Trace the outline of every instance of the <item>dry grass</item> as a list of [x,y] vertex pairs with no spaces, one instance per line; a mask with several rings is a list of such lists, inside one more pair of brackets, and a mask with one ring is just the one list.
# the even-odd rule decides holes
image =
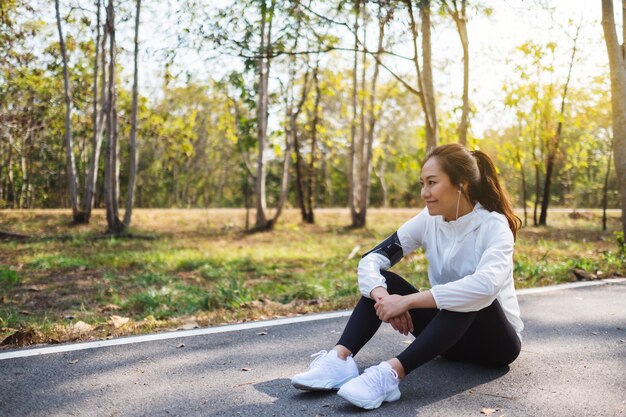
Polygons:
[[[0,230],[26,234],[37,238],[27,242],[0,242],[0,340],[6,339],[10,346],[102,338],[200,325],[204,326],[346,308],[350,308],[358,298],[355,273],[359,255],[392,232],[403,222],[417,213],[417,209],[369,209],[367,229],[347,229],[350,219],[346,209],[316,210],[316,225],[301,224],[298,210],[286,210],[274,232],[245,234],[246,211],[242,209],[180,210],[138,210],[134,212],[132,233],[154,236],[153,240],[101,238],[105,227],[104,212],[96,210],[91,225],[70,226],[68,210],[0,211]],[[518,287],[546,285],[575,279],[570,270],[577,267],[601,276],[624,275],[624,254],[618,253],[614,235],[620,224],[617,212],[611,213],[608,232],[600,232],[600,212],[593,212],[572,218],[567,212],[550,213],[551,227],[523,228],[518,238],[515,273]],[[393,269],[420,287],[427,286],[426,263],[423,253],[415,252]],[[126,324],[114,317],[128,318]]]

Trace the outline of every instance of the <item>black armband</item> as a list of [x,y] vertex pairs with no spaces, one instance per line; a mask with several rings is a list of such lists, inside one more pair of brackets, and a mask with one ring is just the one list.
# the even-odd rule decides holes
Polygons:
[[398,237],[397,232],[395,232],[379,244],[374,248],[363,255],[362,257],[364,257],[371,253],[377,253],[382,255],[389,259],[391,263],[391,266],[395,265],[403,256],[402,247]]

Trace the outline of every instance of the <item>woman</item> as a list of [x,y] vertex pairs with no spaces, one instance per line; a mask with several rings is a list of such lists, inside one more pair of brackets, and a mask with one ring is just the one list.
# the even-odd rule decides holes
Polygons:
[[[382,402],[397,401],[401,396],[398,386],[401,379],[420,366],[440,355],[449,359],[496,367],[509,365],[519,356],[523,326],[514,287],[512,260],[515,236],[521,224],[498,180],[495,167],[489,156],[480,151],[470,152],[459,143],[435,147],[426,157],[421,172],[422,195],[426,208],[399,228],[395,233],[363,256],[358,267],[359,288],[363,296],[355,308],[337,345],[330,351],[316,353],[308,371],[292,377],[292,384],[297,388],[307,390],[338,390],[339,395],[355,405],[367,409],[378,408]],[[394,329],[405,335],[412,333],[416,339],[399,355],[369,368],[361,375],[353,358],[375,333],[382,322],[390,323]],[[431,289],[420,292],[402,278],[387,270],[418,247],[423,247],[429,262],[428,273]]]

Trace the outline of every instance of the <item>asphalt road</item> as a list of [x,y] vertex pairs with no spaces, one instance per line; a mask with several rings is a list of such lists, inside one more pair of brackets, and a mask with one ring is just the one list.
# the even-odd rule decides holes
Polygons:
[[[0,359],[0,416],[348,416],[363,413],[333,393],[307,393],[292,389],[289,379],[294,374],[307,368],[310,354],[333,346],[346,321],[344,317],[244,330],[10,359]],[[481,416],[481,409],[490,408],[492,416],[626,416],[626,281],[580,288],[565,288],[544,292],[522,292],[519,297],[526,328],[521,356],[509,368],[495,370],[438,359],[416,370],[401,383],[403,399],[366,414],[372,416]],[[355,359],[361,369],[393,356],[402,350],[410,339],[394,332],[385,324],[376,336]]]

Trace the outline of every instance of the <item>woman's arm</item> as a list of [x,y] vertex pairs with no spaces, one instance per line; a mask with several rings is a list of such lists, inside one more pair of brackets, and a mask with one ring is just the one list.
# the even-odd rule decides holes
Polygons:
[[476,244],[483,248],[477,267],[473,273],[455,281],[431,287],[432,295],[439,309],[462,312],[477,311],[488,306],[495,300],[502,289],[512,279],[513,263],[514,239],[504,216],[498,217],[494,216],[488,224],[483,226],[482,237],[479,237]]
[[[383,322],[388,322],[393,318],[401,316],[406,313],[411,309],[424,308],[436,308],[435,300],[430,290],[425,291],[403,296],[393,294],[391,295],[385,295],[375,298],[376,302],[375,307],[377,315]],[[371,292],[375,297],[375,292],[378,288]]]
[[401,226],[398,231],[389,237],[363,256],[358,265],[358,277],[359,289],[362,295],[369,298],[373,298],[371,294],[374,289],[379,288],[386,289],[386,283],[380,272],[382,270],[387,270],[401,259],[404,255],[413,251],[422,244],[422,239],[426,226],[426,222],[428,215],[427,209],[423,209],[420,213]]

